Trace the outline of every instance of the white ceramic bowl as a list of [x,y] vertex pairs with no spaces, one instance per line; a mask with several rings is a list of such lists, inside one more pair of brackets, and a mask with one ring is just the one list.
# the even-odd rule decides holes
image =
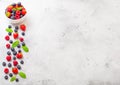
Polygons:
[[26,13],[22,18],[14,20],[9,18],[6,16],[8,20],[11,24],[18,24],[22,23],[25,19],[26,17]]

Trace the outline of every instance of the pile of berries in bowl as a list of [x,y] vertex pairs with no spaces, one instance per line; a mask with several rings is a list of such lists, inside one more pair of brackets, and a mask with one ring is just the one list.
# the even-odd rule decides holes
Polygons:
[[25,18],[26,14],[27,13],[25,8],[24,7],[21,3],[22,2],[17,2],[19,3],[12,3],[11,5],[7,6],[7,8],[5,10],[5,14],[10,22],[10,23],[15,24],[21,23]]

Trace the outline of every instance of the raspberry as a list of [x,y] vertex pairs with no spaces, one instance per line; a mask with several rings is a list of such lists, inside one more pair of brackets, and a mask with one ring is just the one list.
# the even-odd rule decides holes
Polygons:
[[10,48],[10,44],[6,44],[6,48],[10,49],[8,48]]
[[5,74],[8,74],[9,73],[9,69],[7,68],[5,68],[4,71]]
[[11,38],[9,36],[5,36],[5,40],[9,41],[8,40]]
[[19,65],[18,64],[18,63],[15,59],[13,62],[14,67],[15,66]]
[[6,58],[7,61],[11,61],[11,56],[9,54]]

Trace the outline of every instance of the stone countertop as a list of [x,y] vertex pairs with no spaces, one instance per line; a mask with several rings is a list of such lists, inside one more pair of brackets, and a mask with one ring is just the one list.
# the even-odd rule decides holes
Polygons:
[[[20,79],[20,83],[10,83],[4,80],[3,75],[4,77],[3,68],[0,64],[0,85],[57,85],[120,85],[120,0],[21,0],[21,1],[26,8],[28,12],[26,20],[24,22],[27,26],[25,41],[31,51],[28,53],[24,53],[25,57],[24,59],[25,63],[23,67],[23,71],[27,73],[27,80]],[[5,30],[9,23],[6,18],[4,14],[4,10],[8,4],[14,2],[18,2],[19,0],[0,0],[0,37],[1,35],[0,42],[0,63],[5,59],[6,52],[5,43],[4,37],[6,33]]]

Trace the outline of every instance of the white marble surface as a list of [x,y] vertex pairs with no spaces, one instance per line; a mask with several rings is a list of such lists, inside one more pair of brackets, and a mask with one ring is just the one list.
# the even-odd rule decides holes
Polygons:
[[[27,54],[23,53],[26,55],[23,71],[27,73],[27,79],[23,80],[21,79],[19,83],[9,83],[3,79],[3,68],[4,67],[0,66],[0,85],[57,85],[120,85],[120,0],[21,0],[27,9],[28,13],[26,21],[23,23],[26,23],[28,28],[27,29],[26,36],[25,40],[31,51]],[[9,24],[4,15],[4,10],[6,6],[10,3],[20,1],[18,0],[1,0],[0,3],[0,58],[0,62],[4,61],[6,49],[4,47],[5,43],[4,39],[5,33],[4,29]]]

